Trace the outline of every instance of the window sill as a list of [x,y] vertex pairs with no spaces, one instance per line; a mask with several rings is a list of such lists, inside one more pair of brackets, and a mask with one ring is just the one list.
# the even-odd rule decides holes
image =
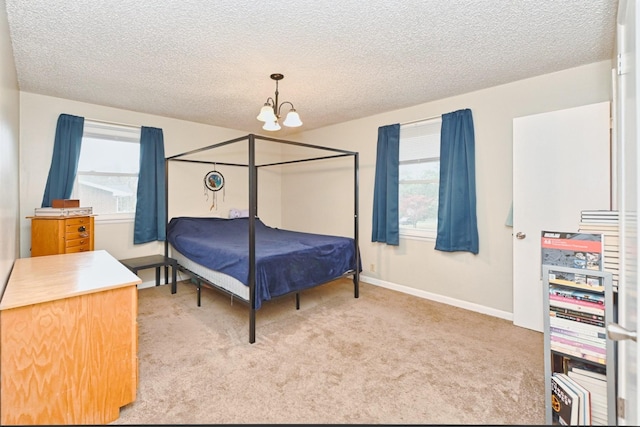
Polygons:
[[400,234],[400,239],[412,240],[425,241],[433,242],[437,241],[435,236],[422,236],[414,235]]
[[134,222],[134,216],[125,215],[127,216],[120,215],[106,214],[101,215],[97,213],[95,217],[95,222],[100,224],[119,223],[130,223]]

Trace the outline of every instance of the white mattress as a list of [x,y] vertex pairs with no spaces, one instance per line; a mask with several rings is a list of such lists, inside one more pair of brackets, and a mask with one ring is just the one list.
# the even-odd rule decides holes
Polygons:
[[208,268],[197,263],[189,259],[173,247],[170,244],[172,257],[176,259],[180,265],[219,287],[224,289],[249,302],[249,287],[245,285],[234,277],[225,274]]

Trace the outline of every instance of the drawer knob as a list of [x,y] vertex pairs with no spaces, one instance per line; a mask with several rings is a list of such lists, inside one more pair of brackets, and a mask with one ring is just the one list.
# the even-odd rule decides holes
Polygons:
[[80,226],[78,229],[79,232],[83,232],[86,231],[86,227],[84,226]]

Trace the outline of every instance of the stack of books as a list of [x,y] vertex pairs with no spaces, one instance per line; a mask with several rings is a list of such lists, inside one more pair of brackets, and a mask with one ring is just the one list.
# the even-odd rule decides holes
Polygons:
[[587,233],[598,233],[603,235],[604,244],[603,251],[603,270],[608,271],[612,273],[612,282],[614,289],[618,287],[619,267],[619,218],[618,211],[600,210],[582,210],[579,226],[579,231]]
[[605,374],[593,370],[585,366],[583,367],[573,366],[569,368],[568,377],[576,383],[585,388],[590,393],[591,409],[591,415],[592,425],[608,425],[607,412],[607,384]]
[[581,385],[566,374],[560,373],[553,373],[551,379],[552,400],[553,416],[552,420],[555,424],[585,426],[592,425],[593,421],[592,416],[592,404],[590,391]]
[[605,294],[578,289],[572,289],[565,286],[549,285],[549,300],[550,316],[549,320],[550,332],[550,349],[567,355],[581,358],[602,365],[606,364]]

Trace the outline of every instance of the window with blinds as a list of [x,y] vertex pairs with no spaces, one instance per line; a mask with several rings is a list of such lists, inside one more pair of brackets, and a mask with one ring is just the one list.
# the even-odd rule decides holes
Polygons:
[[400,131],[399,156],[399,209],[400,235],[404,237],[426,238],[435,239],[437,232],[437,219],[439,186],[440,140],[441,119],[437,118],[401,126]]

